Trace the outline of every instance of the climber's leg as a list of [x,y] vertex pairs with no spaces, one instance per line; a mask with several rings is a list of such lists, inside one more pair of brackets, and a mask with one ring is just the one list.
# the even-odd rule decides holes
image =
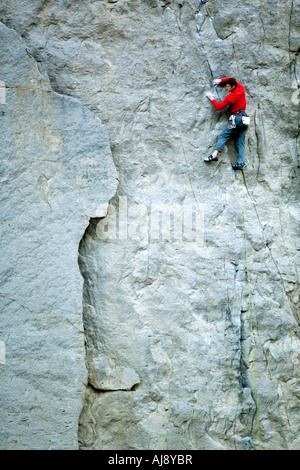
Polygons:
[[240,166],[244,166],[245,164],[245,140],[246,134],[248,127],[243,125],[241,121],[237,123],[236,131],[234,139],[235,146],[237,153],[237,165]]
[[227,123],[226,125],[221,133],[218,138],[216,144],[215,149],[211,155],[205,158],[204,159],[205,162],[216,161],[218,161],[218,153],[222,152],[223,149],[226,143],[231,137],[232,136],[235,129],[229,128]]
[[229,124],[227,123],[225,127],[223,129],[217,140],[217,142],[215,146],[215,150],[218,152],[222,152],[226,143],[233,135],[235,131],[235,129],[233,128],[229,128]]

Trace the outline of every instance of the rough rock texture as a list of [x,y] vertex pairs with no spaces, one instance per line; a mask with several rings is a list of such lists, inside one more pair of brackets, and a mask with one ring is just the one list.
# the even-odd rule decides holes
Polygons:
[[[9,0],[0,5],[0,16],[5,24],[22,35],[29,53],[49,77],[52,89],[61,94],[75,97],[106,125],[113,157],[119,176],[118,190],[111,199],[108,217],[96,213],[80,243],[79,262],[84,281],[83,312],[88,378],[79,425],[79,444],[82,449],[300,449],[299,430],[299,280],[297,270],[299,263],[299,79],[298,47],[299,1],[243,0],[204,1],[194,0],[41,1]],[[239,172],[232,172],[235,150],[230,143],[217,164],[204,165],[201,158],[211,150],[226,118],[223,113],[217,113],[205,97],[206,91],[213,91],[220,100],[225,91],[211,89],[212,78],[235,75],[246,87],[251,124],[247,139],[246,190]],[[54,263],[49,265],[50,274],[37,264],[33,272],[44,275],[38,280],[44,285],[53,276],[68,299],[75,297],[78,308],[68,308],[65,318],[65,328],[73,314],[79,323],[79,288],[73,285],[62,288],[65,264],[56,238],[52,240]],[[63,255],[76,258],[75,249],[84,223],[74,226],[73,211],[80,221],[83,213],[69,202],[70,193],[62,191],[64,210],[56,222],[59,237],[66,232],[62,217],[73,221],[67,231],[75,244]],[[83,355],[79,356],[64,399],[73,418],[78,414],[78,400],[74,400],[81,392]],[[187,220],[192,207],[192,220],[200,213],[200,237],[191,238],[187,232],[175,237],[175,219],[182,208]],[[50,388],[44,392],[50,402],[45,419],[56,409],[51,421],[61,448],[70,445],[66,434],[60,434],[64,424]],[[41,435],[49,433],[49,426],[41,423],[36,413],[28,411],[27,433],[23,430],[23,446],[31,446],[33,428],[38,425]],[[44,315],[42,325],[36,326],[43,337],[45,328],[55,325],[51,347],[63,353],[56,344],[66,337],[61,324]],[[168,208],[171,212],[171,231],[151,232],[155,207],[165,208],[161,223],[166,222]],[[35,344],[25,321],[28,317],[20,314],[21,333],[14,332],[15,341],[26,340],[29,355],[34,354]],[[28,374],[28,383],[42,388],[54,380],[39,369],[34,379]],[[82,337],[74,327],[70,354],[82,354]],[[61,312],[62,299],[52,295],[47,301],[47,309]],[[14,387],[8,385],[5,394],[6,410],[15,402]],[[7,426],[7,436],[15,432],[20,423],[14,414]],[[40,310],[45,299],[35,287],[36,304]],[[27,409],[32,398],[29,392],[19,404]],[[28,292],[27,285],[13,278],[10,283]],[[32,368],[22,352],[24,374]],[[103,184],[104,199],[114,192]],[[85,143],[93,142],[94,132],[90,129]],[[29,228],[43,237],[41,233],[29,219]],[[14,368],[21,368],[21,358],[16,356]],[[40,437],[39,447],[45,446],[48,437]],[[15,327],[17,313],[10,313],[10,319]],[[12,439],[4,438],[5,445],[13,447]],[[24,232],[14,231],[19,243]],[[28,136],[32,127],[25,116]],[[247,265],[250,282],[250,299],[246,272]],[[45,370],[52,368],[47,356]],[[95,192],[86,191],[95,202]],[[126,200],[127,223],[123,221]]]
[[0,366],[1,382],[1,416],[0,445],[2,449],[78,449],[77,431],[83,391],[87,380],[82,314],[82,280],[78,264],[78,246],[91,217],[106,215],[109,200],[117,187],[116,173],[111,156],[106,129],[92,113],[74,98],[54,93],[46,76],[41,73],[34,59],[28,56],[23,42],[17,33],[0,23],[0,38],[1,50],[0,61],[1,79],[5,82],[6,98],[0,109],[1,147],[1,309],[0,339],[5,343],[6,358]]

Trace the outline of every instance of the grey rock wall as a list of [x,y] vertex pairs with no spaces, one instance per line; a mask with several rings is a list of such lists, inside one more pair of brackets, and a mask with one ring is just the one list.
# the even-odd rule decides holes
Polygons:
[[[66,232],[60,218],[72,220],[67,231],[74,247],[63,250],[64,256],[73,258],[74,279],[66,289],[60,277],[65,278],[66,261],[56,252],[60,245],[54,237],[51,261],[41,280],[43,285],[53,278],[69,301],[65,321],[66,329],[73,316],[80,325],[82,292],[85,352],[83,348],[83,333],[73,328],[71,356],[78,354],[64,399],[74,424],[71,434],[61,434],[62,410],[58,407],[51,418],[54,446],[65,448],[75,444],[75,422],[79,413],[81,394],[83,401],[79,422],[78,447],[85,449],[299,449],[299,222],[299,1],[206,1],[192,0],[49,1],[10,1],[0,4],[1,21],[21,35],[31,59],[24,57],[49,77],[47,96],[74,109],[78,132],[75,148],[87,159],[87,148],[97,149],[94,129],[99,118],[106,127],[119,183],[116,191],[116,175],[109,159],[108,140],[96,139],[103,156],[97,173],[89,172],[89,183],[83,196],[80,183],[74,194],[93,205],[88,212],[69,202],[75,191],[61,190],[65,211],[53,215],[59,235]],[[216,138],[226,121],[226,113],[217,113],[204,95],[210,90],[221,100],[225,90],[212,90],[212,78],[233,75],[245,85],[251,125],[247,137],[246,188],[241,174],[230,169],[235,159],[235,146],[229,143],[217,164],[205,165],[201,158],[213,149]],[[27,430],[15,447],[49,446],[49,437],[32,442],[31,429],[49,430],[34,413],[28,412]],[[42,336],[53,325],[52,350],[68,356],[65,346],[57,347],[58,338],[67,336],[56,317],[44,316],[39,331]],[[11,435],[20,426],[16,414],[7,423],[6,446],[13,446]],[[68,157],[69,151],[56,136],[56,162]],[[38,387],[57,381],[38,370],[34,381]],[[61,295],[48,298],[47,310],[61,309]],[[163,209],[161,224],[168,223],[161,232],[154,231],[158,208]],[[29,291],[23,279],[12,276],[11,285]],[[7,385],[4,403],[9,413],[13,390]],[[43,311],[44,297],[37,288],[35,306]],[[175,230],[175,221],[184,214],[185,232]],[[29,361],[23,369],[31,388],[33,382]],[[76,262],[79,239],[79,267],[84,280],[83,293]],[[25,334],[31,356],[35,348],[31,335]],[[110,199],[108,215],[96,209]],[[65,114],[55,123],[64,135]],[[26,396],[16,402],[27,409],[31,402]],[[26,116],[26,140],[33,130]],[[85,214],[92,218],[84,237]],[[37,120],[45,137],[43,114]],[[51,401],[54,395],[48,388],[44,395]],[[14,368],[21,368],[21,359],[17,355]],[[69,215],[71,206],[81,224]],[[77,179],[68,166],[67,177]],[[2,372],[9,374],[9,359]],[[28,147],[23,144],[20,150],[21,157]],[[40,272],[40,266],[33,265],[32,272]],[[27,316],[20,313],[21,322],[26,322]],[[14,232],[20,242],[20,228]],[[43,237],[41,227],[35,234]],[[20,259],[30,265],[22,253]],[[2,334],[8,338],[6,325]]]
[[77,429],[82,403],[82,396],[87,380],[82,312],[82,279],[78,264],[78,246],[91,217],[106,215],[109,200],[117,187],[117,176],[111,157],[106,129],[95,116],[76,99],[53,92],[48,79],[39,69],[35,60],[28,55],[24,42],[16,32],[0,23],[0,38],[1,50],[0,61],[1,79],[5,85],[5,97],[0,106],[1,136],[1,310],[0,340],[5,344],[5,354],[0,365],[1,381],[1,414],[0,445],[2,449],[78,449]]

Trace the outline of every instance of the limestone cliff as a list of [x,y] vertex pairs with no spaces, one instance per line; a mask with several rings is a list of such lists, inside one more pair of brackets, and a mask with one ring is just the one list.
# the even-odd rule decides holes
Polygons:
[[[4,392],[1,397],[2,448],[158,449],[299,449],[299,234],[299,1],[225,0],[98,0],[94,1],[8,0],[0,4],[1,63],[0,80],[5,83],[6,97],[0,106],[3,195],[1,204],[3,262],[1,296],[3,304],[0,337],[6,348],[6,364],[0,364]],[[205,96],[210,90],[220,101],[226,91],[212,88],[212,79],[232,75],[245,85],[251,122],[247,137],[247,166],[243,175],[230,167],[235,160],[235,147],[230,143],[217,163],[203,164],[203,159],[211,150],[227,118],[224,112],[217,113]]]

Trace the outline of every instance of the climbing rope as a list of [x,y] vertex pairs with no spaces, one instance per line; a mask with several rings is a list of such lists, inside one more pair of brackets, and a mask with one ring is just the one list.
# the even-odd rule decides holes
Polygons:
[[254,389],[255,397],[256,413],[257,427],[258,441],[259,449],[261,449],[260,435],[259,420],[258,406],[257,389],[256,379],[255,360],[255,345],[253,329],[252,316],[251,291],[251,287],[249,274],[248,255],[247,245],[246,222],[245,206],[244,193],[244,184],[248,192],[246,184],[245,177],[242,170],[242,177],[241,181],[242,185],[243,214],[244,220],[244,230],[245,242],[246,264],[246,277],[248,285],[249,310],[250,331],[251,339],[252,353],[253,371]]

